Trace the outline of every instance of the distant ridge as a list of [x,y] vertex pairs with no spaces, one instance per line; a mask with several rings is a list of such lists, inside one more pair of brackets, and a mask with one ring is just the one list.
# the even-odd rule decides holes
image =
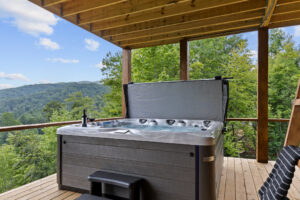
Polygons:
[[97,82],[81,81],[83,82],[71,82],[39,84],[21,86],[21,87],[5,89],[0,90],[0,115],[4,112],[13,112],[17,118],[18,117],[25,113],[37,114],[38,113],[40,114],[43,108],[46,104],[52,100],[63,102],[71,94],[75,92],[81,91],[84,96],[88,96],[94,98],[108,91],[106,87]]

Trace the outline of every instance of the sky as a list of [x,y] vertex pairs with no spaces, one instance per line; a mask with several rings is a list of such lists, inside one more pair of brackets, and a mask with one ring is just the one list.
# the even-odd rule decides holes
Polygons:
[[[67,82],[88,81],[99,81],[101,77],[102,60],[108,52],[116,52],[122,49],[81,28],[64,20],[26,0],[0,0],[0,89],[16,87],[27,85],[45,83]],[[248,46],[253,55],[253,62],[256,62],[257,52],[257,32],[243,33],[242,37],[248,40]],[[295,26],[282,29],[286,32],[294,36],[295,43],[300,44],[300,26]]]

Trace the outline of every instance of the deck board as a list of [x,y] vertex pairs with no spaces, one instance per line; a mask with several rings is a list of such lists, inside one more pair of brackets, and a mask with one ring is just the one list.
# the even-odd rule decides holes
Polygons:
[[[259,189],[268,176],[274,165],[274,161],[271,161],[267,164],[258,163],[254,160],[250,159],[232,158],[225,158],[218,197],[218,200],[230,199],[243,200],[258,200],[257,189]],[[4,193],[0,194],[0,200],[19,200],[23,199],[30,200],[73,200],[80,196],[81,194],[58,189],[56,181],[56,174],[44,178]],[[300,170],[296,169],[295,175],[288,196],[291,200],[300,200]]]

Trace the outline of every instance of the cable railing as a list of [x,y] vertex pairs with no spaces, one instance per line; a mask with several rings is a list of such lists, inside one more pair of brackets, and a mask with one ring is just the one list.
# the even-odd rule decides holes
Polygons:
[[[10,126],[0,127],[0,132],[5,132],[22,130],[38,128],[42,128],[56,126],[61,126],[75,124],[81,123],[81,120],[76,120],[72,121],[54,122],[47,123],[31,124],[26,125],[22,125]],[[227,118],[227,121],[238,121],[242,122],[242,121],[246,122],[250,122],[251,121],[256,122],[257,120],[257,118]],[[269,118],[269,122],[289,122],[289,119],[283,119]],[[122,119],[122,117],[116,117],[112,118],[108,118],[96,119],[95,122],[101,121],[112,120]]]

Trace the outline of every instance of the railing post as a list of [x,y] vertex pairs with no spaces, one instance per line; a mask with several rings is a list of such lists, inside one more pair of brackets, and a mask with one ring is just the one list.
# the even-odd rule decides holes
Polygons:
[[[122,54],[122,85],[131,82],[131,50],[129,49],[123,49]],[[122,117],[125,117],[126,115],[126,108],[124,92],[123,87],[122,90]]]
[[256,161],[265,163],[268,162],[268,27],[258,29],[258,76],[257,99],[257,115],[258,119],[257,123],[256,156]]
[[180,80],[188,80],[189,78],[189,44],[187,39],[184,39],[180,41]]

